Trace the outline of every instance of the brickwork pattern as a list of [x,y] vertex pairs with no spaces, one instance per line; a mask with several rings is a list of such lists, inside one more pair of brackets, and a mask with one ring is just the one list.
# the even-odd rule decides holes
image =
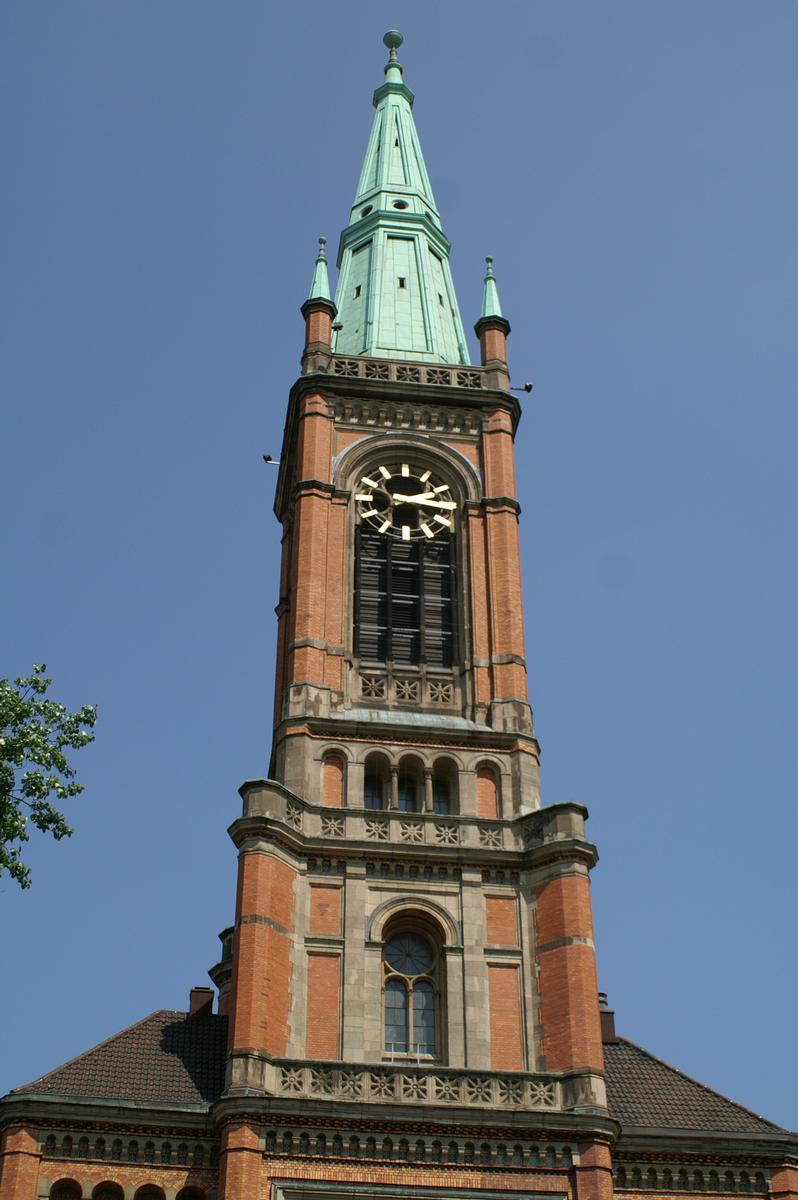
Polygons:
[[515,899],[511,897],[503,897],[485,896],[486,941],[490,945],[513,947],[518,947],[518,923],[517,904]]
[[491,1040],[491,1065],[493,1070],[524,1070],[524,1060],[521,1015],[521,1004],[519,970],[515,965],[490,964],[488,968],[488,984]]
[[22,1126],[11,1125],[5,1132],[2,1145],[3,1152],[0,1161],[0,1195],[6,1200],[35,1200],[37,1180],[39,1175],[39,1154],[36,1136],[32,1131]]
[[313,935],[341,935],[342,888],[338,885],[310,884],[310,901],[309,932]]
[[339,1039],[340,981],[341,958],[336,954],[326,954],[308,953],[306,1055],[312,1059],[336,1059],[340,1050]]
[[243,853],[240,858],[234,979],[233,1019],[231,1023],[231,1048],[256,1048],[278,1056],[286,1052],[289,1034],[288,1019],[290,1001],[291,958],[295,871],[267,853]]
[[322,803],[328,807],[342,807],[345,802],[345,767],[343,757],[337,754],[328,754],[324,757],[322,772]]
[[543,1052],[546,1070],[555,1071],[583,1068],[603,1071],[603,1060],[589,882],[586,875],[567,875],[549,880],[538,890],[534,914],[536,930],[536,952],[539,969],[540,1014],[543,1031]]

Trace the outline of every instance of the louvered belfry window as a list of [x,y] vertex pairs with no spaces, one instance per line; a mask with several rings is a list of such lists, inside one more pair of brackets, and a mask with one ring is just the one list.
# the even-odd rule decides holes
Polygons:
[[362,661],[378,663],[392,662],[406,666],[423,664],[441,668],[451,667],[455,660],[455,625],[454,614],[455,576],[455,544],[452,535],[440,535],[433,540],[417,539],[406,541],[358,525],[356,550],[355,652]]

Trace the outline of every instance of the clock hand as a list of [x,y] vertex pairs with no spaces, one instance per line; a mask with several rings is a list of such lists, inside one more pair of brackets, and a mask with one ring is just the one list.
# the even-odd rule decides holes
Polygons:
[[393,501],[410,502],[421,502],[433,498],[434,493],[431,491],[411,495],[409,494],[404,494],[396,492],[392,494]]
[[427,498],[429,494],[423,494],[414,496],[410,496],[394,493],[394,501],[409,502],[416,503],[425,508],[430,507],[434,507],[453,510],[457,507],[456,502],[452,501]]

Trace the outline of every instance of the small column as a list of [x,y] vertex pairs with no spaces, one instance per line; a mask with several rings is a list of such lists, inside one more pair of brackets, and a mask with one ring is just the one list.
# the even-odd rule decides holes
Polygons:
[[510,332],[510,325],[502,313],[491,257],[486,257],[486,270],[484,281],[482,313],[474,328],[480,343],[481,364],[491,373],[487,381],[490,386],[509,390],[510,380],[507,363],[507,338]]
[[301,311],[306,323],[305,344],[302,360],[302,373],[307,374],[327,370],[332,353],[332,326],[337,310],[330,293],[326,254],[326,238],[321,237],[309,297],[302,306]]
[[433,811],[433,792],[432,767],[424,767],[424,797],[423,806],[425,812],[430,813]]
[[392,765],[390,769],[390,786],[389,809],[396,811],[399,807],[398,798],[398,766]]

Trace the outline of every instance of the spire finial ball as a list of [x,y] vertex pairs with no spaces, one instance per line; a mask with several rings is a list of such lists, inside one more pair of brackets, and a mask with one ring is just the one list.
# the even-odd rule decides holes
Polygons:
[[404,39],[402,34],[395,30],[390,30],[383,36],[383,43],[390,51],[395,52],[403,43]]

